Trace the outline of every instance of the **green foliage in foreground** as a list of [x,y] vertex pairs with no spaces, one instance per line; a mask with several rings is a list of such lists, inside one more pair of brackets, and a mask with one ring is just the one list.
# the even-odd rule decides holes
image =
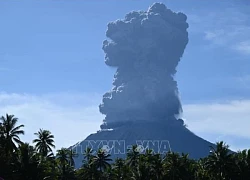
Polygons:
[[[156,154],[149,150],[142,154],[136,151],[136,145],[128,150],[126,159],[117,159],[113,162],[110,158],[110,155],[100,150],[95,155],[90,148],[86,149],[83,154],[76,154],[71,150],[64,148],[57,151],[55,156],[52,150],[55,148],[54,141],[54,137],[50,131],[41,129],[36,133],[33,134],[37,137],[33,140],[34,146],[27,143],[22,142],[19,136],[24,134],[23,127],[25,126],[17,124],[18,119],[11,115],[6,114],[0,118],[0,176],[6,180],[96,180],[162,180],[160,179],[169,180],[247,180],[250,176],[250,150],[245,150],[235,153],[231,153],[228,146],[222,142],[216,143],[216,148],[211,147],[210,154],[205,158],[198,160],[190,159],[188,154],[181,154],[173,152],[169,152],[164,155]],[[74,169],[74,157],[83,156],[84,160],[81,169]]]

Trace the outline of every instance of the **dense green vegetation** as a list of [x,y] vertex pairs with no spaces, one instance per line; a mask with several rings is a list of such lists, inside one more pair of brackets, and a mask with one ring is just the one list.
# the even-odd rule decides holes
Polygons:
[[[245,150],[235,153],[231,153],[228,146],[222,142],[218,142],[215,149],[211,147],[211,153],[205,158],[198,160],[190,159],[188,154],[180,154],[173,152],[169,152],[164,155],[156,154],[149,150],[142,154],[137,151],[135,146],[128,150],[126,159],[117,159],[113,162],[110,158],[110,155],[100,150],[96,153],[93,153],[93,149],[87,148],[83,154],[77,154],[66,148],[60,148],[54,156],[53,149],[55,148],[54,141],[54,137],[50,131],[41,129],[35,134],[36,138],[33,141],[33,145],[28,144],[21,141],[20,136],[24,135],[24,125],[18,125],[18,119],[11,115],[6,114],[0,118],[0,176],[6,180],[71,180],[89,180],[93,179],[112,180],[122,179],[147,180],[156,180],[160,179],[179,180],[242,180],[249,179],[250,175],[250,150]],[[74,157],[83,156],[84,160],[81,169],[74,169]]]

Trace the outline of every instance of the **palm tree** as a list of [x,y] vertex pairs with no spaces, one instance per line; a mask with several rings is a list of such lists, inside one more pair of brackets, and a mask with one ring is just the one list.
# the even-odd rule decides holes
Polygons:
[[83,180],[92,179],[98,179],[98,178],[100,175],[99,171],[97,171],[92,162],[94,157],[93,152],[93,150],[89,147],[88,147],[84,150],[83,155],[84,157],[83,164],[80,170],[79,171],[79,179],[85,179]]
[[10,115],[6,114],[5,118],[3,115],[0,119],[0,129],[1,135],[0,133],[1,143],[4,143],[4,146],[2,147],[6,147],[6,153],[8,153],[8,154],[13,152],[13,150],[17,150],[17,148],[16,144],[20,145],[22,143],[19,137],[19,135],[24,135],[24,131],[20,129],[24,127],[24,125],[15,126],[17,125],[18,118],[15,118],[14,115]]
[[54,137],[51,133],[50,131],[41,129],[36,133],[34,133],[38,138],[34,140],[33,141],[34,144],[35,142],[35,146],[39,153],[44,157],[46,157],[50,151],[51,152],[52,152],[52,148],[55,148],[53,137],[54,139]]
[[93,157],[93,150],[89,147],[88,147],[84,150],[83,157],[84,155],[84,159],[87,159],[82,162],[84,163],[88,163],[88,165],[91,161]]
[[160,154],[153,154],[152,151],[147,149],[145,155],[145,159],[147,163],[148,169],[149,167],[150,175],[151,177],[155,177],[157,179],[162,179],[163,173],[163,166],[162,159]]
[[[74,170],[72,165],[71,167],[72,159],[70,158],[74,158],[72,156],[72,150],[70,150],[66,148],[61,148],[61,149],[57,151],[57,153],[56,157],[58,161],[59,166],[62,171],[61,172],[61,179],[65,180],[68,179],[74,179]],[[73,156],[75,155],[73,152]]]
[[181,154],[172,152],[168,152],[165,157],[163,161],[164,172],[166,177],[166,179],[172,179],[170,180],[179,179],[194,179],[195,177],[195,164],[196,162],[191,160],[188,158],[188,154]]
[[69,162],[70,166],[75,167],[75,163],[74,158],[79,156],[78,155],[73,149],[70,149],[69,152]]
[[230,153],[229,146],[227,145],[222,141],[216,143],[216,148],[215,148],[211,146],[210,149],[211,147],[210,155],[209,155],[207,160],[206,165],[210,173],[219,180],[227,179],[227,177],[230,173],[233,167],[232,154]]
[[128,149],[127,155],[128,165],[133,168],[134,168],[138,165],[140,153],[139,152],[137,149],[137,145],[133,145],[131,149]]
[[94,164],[83,164],[83,166],[78,170],[77,175],[78,173],[78,178],[84,180],[88,180],[99,179],[100,175],[101,177],[101,172],[96,170],[94,166],[92,165]]
[[210,174],[207,170],[206,167],[207,157],[203,158],[197,161],[195,168],[196,168],[195,177],[195,179],[202,180],[211,180],[212,178]]
[[69,150],[65,148],[61,148],[61,149],[57,151],[57,155],[56,156],[59,162],[60,167],[61,165],[62,171],[62,177],[64,177],[66,173],[66,166],[69,165]]
[[111,166],[108,162],[108,161],[112,161],[113,160],[108,157],[112,156],[110,154],[106,154],[105,152],[100,149],[99,149],[97,153],[93,158],[93,161],[90,163],[92,164],[98,169],[96,170],[100,170],[100,172],[103,172],[103,170],[107,170],[106,169],[111,167]]
[[57,156],[56,154],[58,161],[59,159],[60,163],[65,165],[67,164],[73,167],[74,167],[75,163],[74,161],[74,157],[76,157],[79,155],[75,153],[76,152],[72,150],[74,149],[61,148],[61,149],[57,151]]
[[37,179],[38,171],[38,158],[37,158],[35,149],[27,143],[24,143],[20,145],[18,149],[17,167],[19,175],[21,179]]
[[131,174],[130,171],[129,166],[126,165],[125,160],[121,158],[117,158],[114,163],[112,167],[113,167],[114,174],[116,179],[120,179],[120,180],[124,179],[128,179],[131,178]]
[[24,125],[17,125],[18,118],[16,118],[12,115],[6,114],[6,116],[4,116],[0,117],[0,170],[0,176],[7,178],[5,179],[10,178],[16,176],[15,162],[17,158],[17,154],[18,150],[17,145],[21,145],[22,143],[19,137],[19,136],[24,134],[24,130],[20,129],[24,127]]
[[123,175],[122,173],[123,167],[124,169],[125,164],[124,160],[120,158],[118,158],[115,160],[114,167],[113,168],[116,173],[117,179],[121,179]]
[[233,156],[234,161],[237,166],[237,167],[236,171],[240,178],[241,179],[247,179],[247,177],[250,177],[250,150],[246,150],[246,149],[242,151],[236,152]]

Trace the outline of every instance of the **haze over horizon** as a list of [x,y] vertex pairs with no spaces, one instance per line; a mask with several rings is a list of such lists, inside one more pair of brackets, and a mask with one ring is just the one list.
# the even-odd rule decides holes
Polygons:
[[[150,0],[140,1],[129,0],[118,2],[110,0],[104,2],[99,0],[78,2],[68,1],[59,2],[47,0],[42,2],[28,1],[23,2],[5,1],[0,1],[0,18],[3,28],[0,29],[0,80],[2,88],[0,92],[0,116],[6,113],[13,114],[19,118],[19,123],[25,125],[26,135],[20,138],[29,142],[34,138],[33,133],[41,128],[50,130],[54,134],[57,148],[70,146],[83,139],[89,134],[98,131],[104,117],[100,114],[97,106],[101,103],[102,95],[111,88],[115,69],[109,68],[104,64],[104,54],[101,48],[108,22],[119,19],[132,10],[146,10],[154,1]],[[189,25],[189,42],[177,70],[176,78],[183,107],[185,122],[190,130],[203,138],[212,142],[222,140],[229,144],[234,150],[249,148],[250,144],[250,92],[250,21],[250,4],[246,1],[206,1],[192,0],[188,1],[180,0],[161,1],[171,10],[184,12],[187,16]]]

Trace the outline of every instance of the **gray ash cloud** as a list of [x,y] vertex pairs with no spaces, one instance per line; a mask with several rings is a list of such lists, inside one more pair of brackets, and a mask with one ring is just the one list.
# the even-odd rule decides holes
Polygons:
[[186,14],[173,12],[161,3],[154,3],[147,11],[129,12],[124,19],[115,21],[108,24],[106,35],[108,39],[103,42],[103,49],[105,53],[105,62],[108,66],[117,68],[114,78],[112,91],[103,94],[103,101],[99,107],[100,112],[106,116],[104,122],[108,124],[131,121],[167,121],[170,119],[175,119],[174,117],[182,112],[182,108],[178,93],[177,83],[173,77],[175,75],[177,66],[188,42],[187,21]]

